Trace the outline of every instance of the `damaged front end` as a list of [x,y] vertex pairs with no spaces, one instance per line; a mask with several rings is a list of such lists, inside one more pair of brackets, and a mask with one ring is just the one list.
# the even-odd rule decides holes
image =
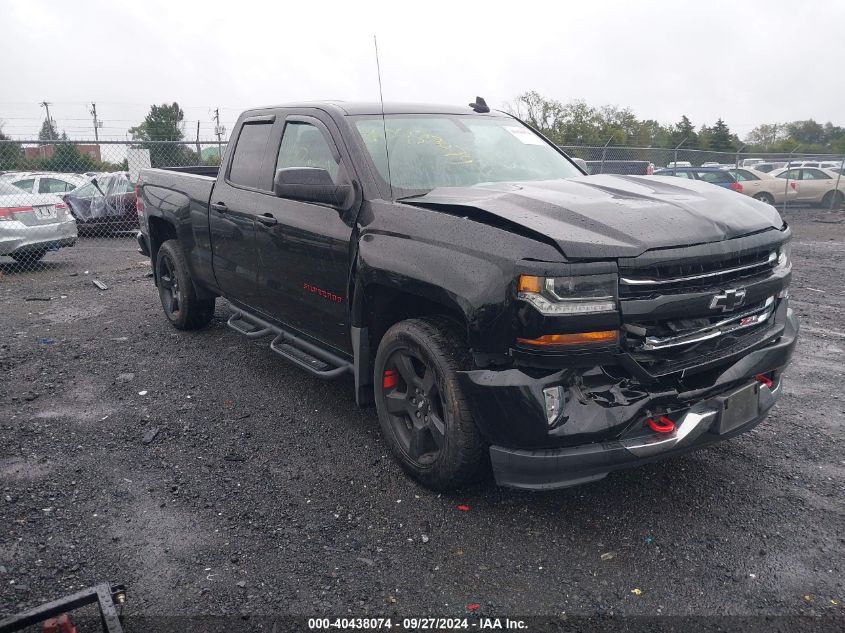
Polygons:
[[744,239],[731,254],[724,245],[682,249],[619,262],[619,327],[616,345],[591,354],[543,353],[514,347],[512,366],[506,369],[479,369],[460,373],[460,380],[471,401],[480,430],[491,446],[491,460],[497,481],[504,486],[539,489],[562,487],[602,478],[610,471],[681,453],[745,432],[763,420],[781,393],[781,374],[791,358],[797,339],[798,323],[788,306],[787,289],[792,270],[785,244],[754,237]]

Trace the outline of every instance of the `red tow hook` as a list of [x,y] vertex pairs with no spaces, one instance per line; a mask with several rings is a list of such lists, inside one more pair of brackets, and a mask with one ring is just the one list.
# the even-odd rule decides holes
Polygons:
[[773,385],[773,380],[764,374],[759,374],[755,376],[755,379],[767,388],[772,389]]
[[652,418],[648,418],[647,423],[650,429],[657,433],[671,433],[676,429],[673,421],[662,415],[656,421]]

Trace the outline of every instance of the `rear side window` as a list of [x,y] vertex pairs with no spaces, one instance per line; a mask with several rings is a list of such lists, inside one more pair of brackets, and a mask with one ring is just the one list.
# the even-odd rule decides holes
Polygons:
[[804,169],[803,178],[805,180],[823,180],[830,179],[832,177],[819,170],[815,169]]
[[262,183],[262,170],[264,157],[272,128],[272,124],[268,122],[248,123],[243,125],[237,141],[228,179],[234,184],[252,188],[267,189],[268,183]]
[[43,177],[39,180],[38,193],[63,193],[72,189],[72,186],[64,181],[53,178],[47,178]]
[[33,179],[22,180],[13,182],[14,185],[20,189],[24,190],[24,191],[32,193],[33,187],[35,180]]
[[734,182],[734,178],[724,171],[711,171],[706,172],[697,172],[698,178],[706,182],[721,184]]
[[776,177],[784,179],[792,179],[796,180],[800,179],[800,171],[802,170],[796,169],[792,169],[779,173]]
[[732,172],[735,176],[738,181],[748,181],[759,180],[759,177],[746,170],[736,170]]

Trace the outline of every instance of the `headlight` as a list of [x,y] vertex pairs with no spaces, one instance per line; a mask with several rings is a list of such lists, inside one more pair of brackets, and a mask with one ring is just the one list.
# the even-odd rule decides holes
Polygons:
[[780,272],[788,271],[792,267],[791,256],[791,241],[788,241],[781,246],[777,255],[777,260],[773,270]]
[[552,316],[581,315],[614,312],[617,308],[617,276],[613,274],[598,274],[598,275],[563,277],[543,277],[520,275],[518,283],[518,298],[529,303],[543,315]]

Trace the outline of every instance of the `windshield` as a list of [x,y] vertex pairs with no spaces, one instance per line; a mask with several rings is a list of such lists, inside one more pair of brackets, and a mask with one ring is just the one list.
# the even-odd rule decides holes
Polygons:
[[[465,115],[407,115],[387,115],[383,126],[381,115],[353,117],[356,128],[382,180],[391,184],[396,197],[424,194],[438,187],[465,187],[492,183],[570,178],[583,175],[573,164],[529,128],[513,118]],[[385,126],[389,156],[389,171],[385,150]]]

